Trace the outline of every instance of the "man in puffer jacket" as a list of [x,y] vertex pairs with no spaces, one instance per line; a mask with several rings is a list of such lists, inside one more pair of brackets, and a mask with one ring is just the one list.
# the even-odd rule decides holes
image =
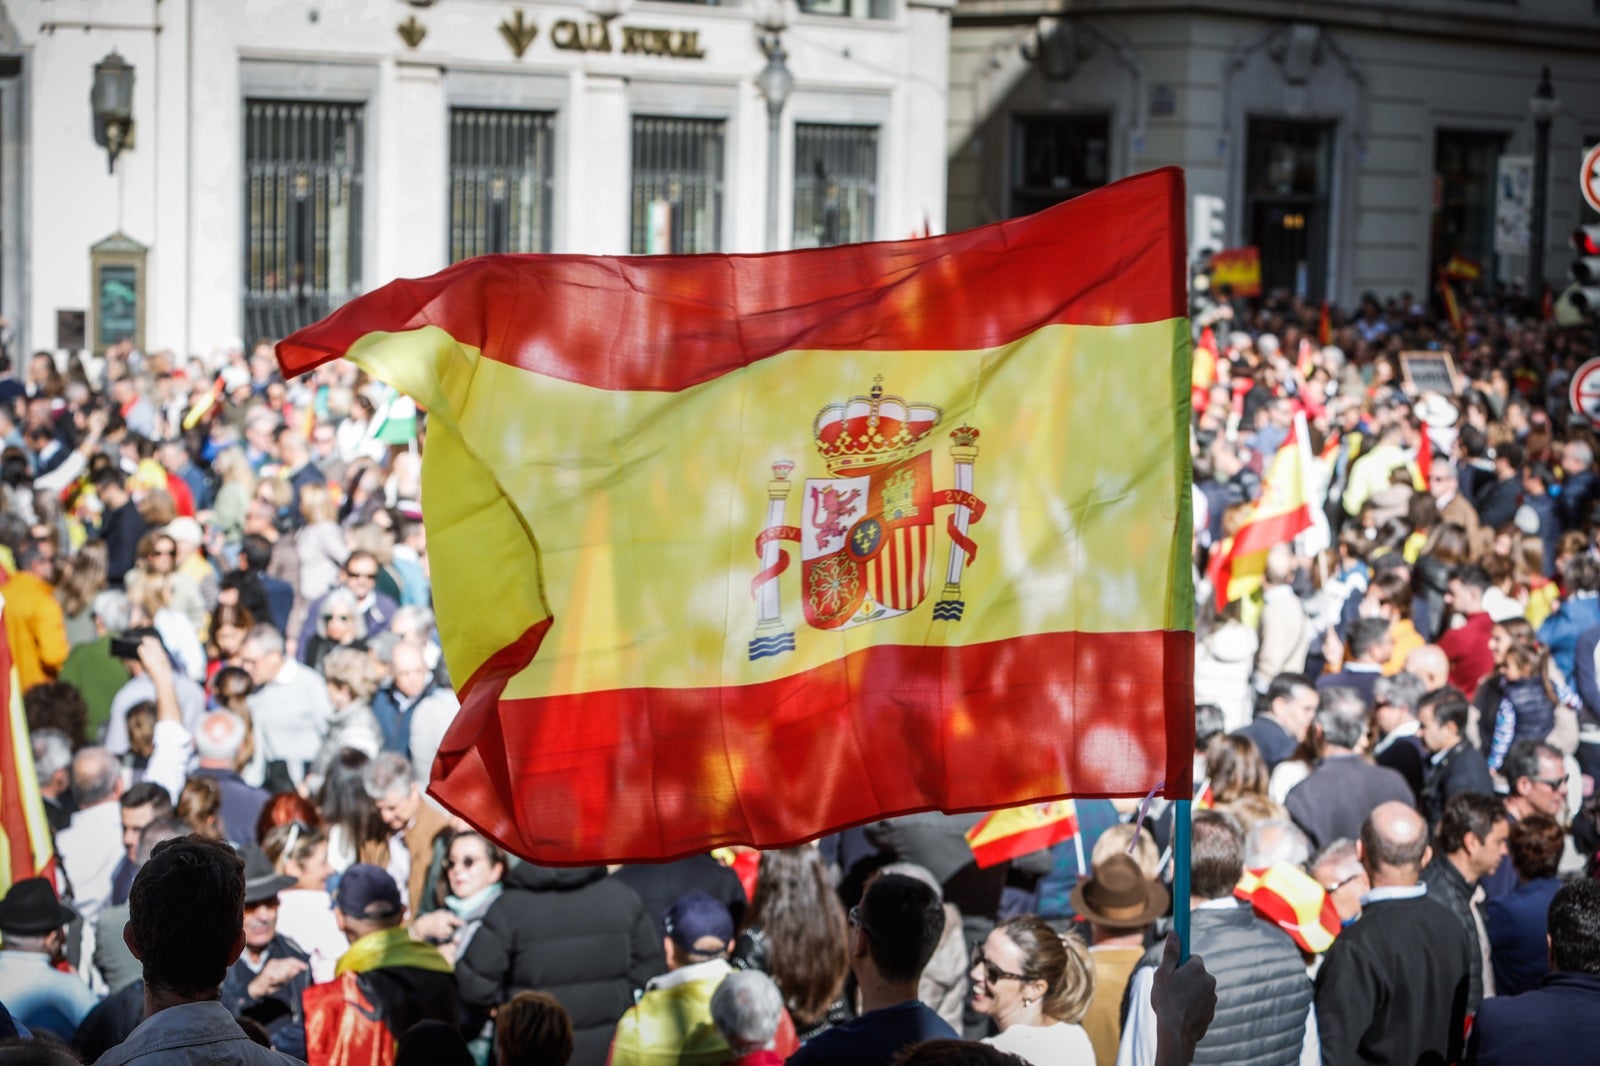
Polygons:
[[466,951],[455,966],[463,1006],[482,1015],[523,990],[541,990],[554,996],[571,1016],[574,1033],[573,1066],[603,1066],[617,1021],[634,1002],[634,993],[666,968],[660,936],[640,897],[626,883],[608,875],[604,867],[548,868],[525,863],[507,872],[504,893],[490,908]]
[[[1316,1025],[1311,1006],[1314,991],[1298,948],[1287,934],[1232,895],[1244,871],[1244,832],[1230,814],[1208,810],[1195,813],[1191,830],[1191,951],[1204,959],[1207,971],[1216,977],[1216,1013],[1193,1055],[1194,1064],[1229,1064],[1233,1066],[1295,1066],[1319,1061]],[[1127,1017],[1117,1058],[1117,1066],[1150,1066],[1155,1060],[1156,1017],[1150,1000],[1155,966],[1162,956],[1159,943],[1140,963],[1129,984]]]

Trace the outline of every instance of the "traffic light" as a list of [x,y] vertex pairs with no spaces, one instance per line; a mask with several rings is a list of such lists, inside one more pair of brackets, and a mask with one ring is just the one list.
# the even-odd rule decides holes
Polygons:
[[1571,292],[1572,303],[1580,310],[1588,314],[1600,313],[1600,225],[1581,226],[1572,233],[1571,246],[1578,256],[1571,264],[1570,273],[1576,285]]

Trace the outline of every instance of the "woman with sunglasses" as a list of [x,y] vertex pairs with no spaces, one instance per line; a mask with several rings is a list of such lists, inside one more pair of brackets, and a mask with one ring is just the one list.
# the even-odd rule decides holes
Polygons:
[[449,843],[445,868],[448,891],[441,908],[419,916],[412,924],[412,935],[434,944],[447,959],[454,960],[465,948],[482,923],[489,908],[502,893],[505,868],[504,854],[498,847],[477,833],[468,831],[455,834]]
[[325,673],[323,662],[328,653],[337,648],[347,648],[365,652],[368,633],[366,621],[355,594],[348,588],[336,587],[317,604],[313,633],[306,645],[300,660],[315,670]]
[[177,569],[177,541],[162,528],[145,534],[137,545],[137,565],[141,574],[162,580],[169,590],[167,607],[185,617],[197,633],[203,636],[208,620],[208,612],[201,588],[189,575]]
[[984,941],[975,945],[971,973],[973,1010],[992,1017],[1000,1033],[984,1041],[1002,1050],[1014,1053],[1035,1066],[1067,1066],[1095,1062],[1093,1046],[1080,1024],[1093,995],[1093,971],[1085,944],[1074,934],[1059,934],[1036,915],[1020,915],[1002,922]]

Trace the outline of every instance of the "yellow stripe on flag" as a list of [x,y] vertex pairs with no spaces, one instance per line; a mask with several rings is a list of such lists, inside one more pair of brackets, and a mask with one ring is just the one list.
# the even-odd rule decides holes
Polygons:
[[[985,618],[985,629],[932,628],[918,612],[805,642],[782,666],[794,674],[887,639],[920,644],[995,640],[1052,629],[1100,632],[1171,630],[1188,624],[1187,606],[1169,598],[1179,470],[1166,438],[1128,431],[1127,411],[1160,422],[1172,403],[1171,383],[1118,356],[1129,347],[1174,349],[1184,342],[1183,322],[1108,327],[1051,326],[1016,344],[985,353],[982,378],[973,375],[973,353],[785,353],[704,385],[674,393],[610,391],[534,375],[463,348],[437,328],[368,337],[351,349],[351,360],[430,408],[429,463],[424,472],[431,558],[455,578],[434,591],[447,657],[469,676],[559,603],[565,607],[534,660],[505,690],[506,699],[588,691],[627,677],[650,686],[690,686],[715,676],[723,686],[771,679],[771,664],[751,662],[729,634],[754,630],[758,605],[747,592],[775,460],[809,462],[814,412],[841,397],[840,382],[883,383],[906,398],[956,396],[940,424],[981,426],[976,491],[1018,504],[974,528],[997,579],[971,585],[967,609]],[[942,435],[933,456],[936,482],[950,483],[950,442]],[[804,485],[798,476],[787,519],[798,526]],[[516,503],[538,501],[537,529]],[[1040,593],[1023,602],[1012,595],[1019,583]],[[738,531],[709,544],[707,533]],[[618,542],[626,552],[595,550]]]

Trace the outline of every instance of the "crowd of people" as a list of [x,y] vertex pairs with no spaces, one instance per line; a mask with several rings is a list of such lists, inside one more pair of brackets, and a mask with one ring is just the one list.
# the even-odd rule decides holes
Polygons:
[[[1482,299],[1470,305],[1459,337],[1407,297],[1334,315],[1320,344],[1318,308],[1293,300],[1213,302],[1195,367],[1196,783],[1188,899],[1173,898],[1171,805],[1081,799],[1075,837],[997,866],[979,867],[964,836],[978,816],[908,815],[757,855],[742,849],[651,865],[551,869],[519,860],[426,797],[426,777],[458,707],[435,629],[419,477],[427,417],[343,361],[286,383],[267,345],[186,361],[116,345],[99,361],[40,354],[0,378],[0,596],[57,862],[44,876],[16,882],[0,905],[0,1062],[614,1063],[1067,1064],[1578,1061],[1600,1030],[1600,887],[1589,879],[1600,844],[1592,782],[1600,771],[1600,552],[1595,540],[1596,435],[1567,409],[1565,386],[1587,349],[1584,336]],[[1285,447],[1300,450],[1314,523],[1250,567],[1231,553]],[[1401,357],[1419,349],[1455,353],[1460,387],[1418,394]],[[1180,967],[1168,933],[1174,909],[1188,910],[1195,963]]]

